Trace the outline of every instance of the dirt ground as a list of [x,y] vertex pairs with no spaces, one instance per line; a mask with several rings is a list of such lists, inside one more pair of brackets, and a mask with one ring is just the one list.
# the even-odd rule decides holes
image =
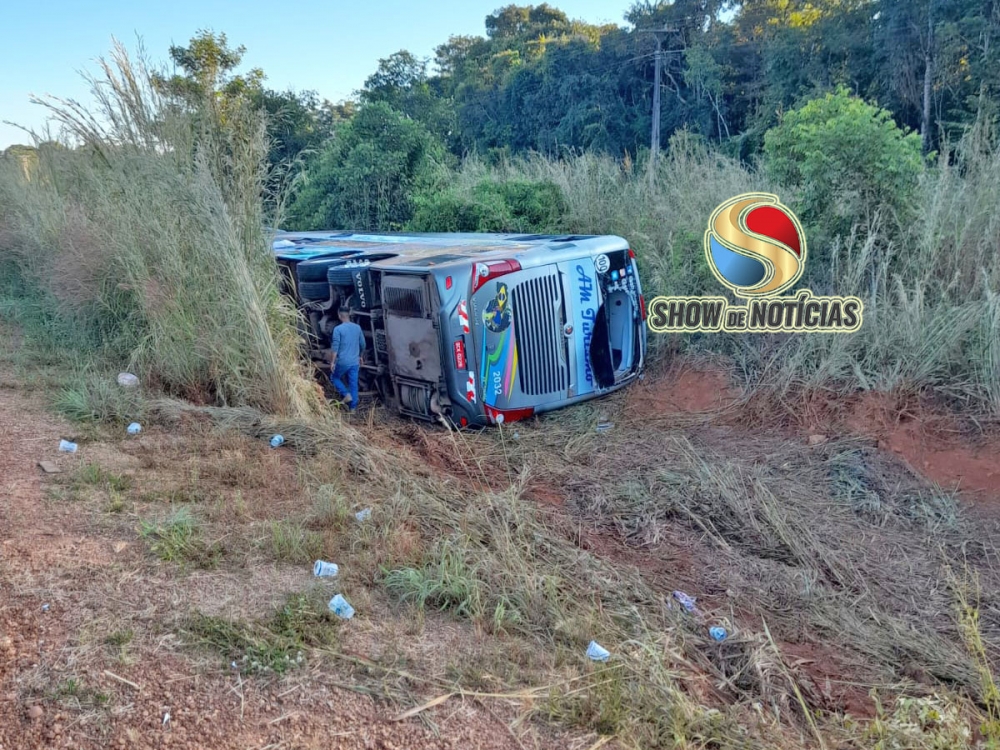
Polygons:
[[[307,566],[266,562],[247,552],[226,557],[227,565],[209,570],[187,570],[155,560],[136,532],[143,509],[136,502],[120,511],[65,497],[68,482],[88,463],[112,468],[138,479],[131,495],[143,498],[165,493],[181,476],[194,483],[250,488],[238,495],[243,521],[263,523],[303,506],[294,481],[296,466],[290,456],[249,441],[218,445],[219,435],[152,427],[136,438],[110,438],[55,418],[42,399],[6,372],[0,375],[0,591],[0,750],[43,748],[413,748],[587,748],[605,745],[597,735],[563,732],[534,721],[519,722],[516,702],[452,698],[413,717],[394,721],[403,709],[442,694],[431,685],[408,685],[409,706],[398,705],[334,668],[310,666],[271,678],[245,676],[239,668],[227,671],[218,656],[201,654],[184,642],[182,622],[190,612],[252,619],[266,617],[289,592],[314,592],[318,585]],[[996,437],[974,435],[937,411],[900,406],[874,396],[804,410],[802,421],[784,427],[786,439],[818,444],[840,433],[862,436],[941,484],[962,491],[962,501],[990,512],[1000,495]],[[470,627],[444,617],[414,624],[405,612],[389,611],[378,601],[362,601],[377,617],[360,617],[341,626],[339,649],[356,664],[385,657],[399,661],[398,675],[425,665],[490,653],[498,645]],[[722,414],[720,429],[740,438],[739,394],[720,371],[683,367],[630,388],[619,405],[627,416],[679,422]],[[697,571],[712,552],[686,534],[669,534],[652,548],[630,548],[605,531],[582,529],[579,547],[697,590],[707,608],[726,597]],[[872,715],[865,691],[833,688],[854,667],[814,645],[789,643],[782,646],[835,708],[863,717]],[[413,425],[395,425],[386,438],[411,448],[444,471],[461,472]],[[567,489],[534,478],[525,495],[557,515],[566,513]],[[200,476],[199,452],[213,450],[234,475]],[[57,452],[60,438],[77,439],[81,448],[76,456]],[[48,476],[37,463],[50,460],[61,472]]]
[[[128,443],[99,442],[52,415],[38,396],[7,386],[0,394],[0,750],[43,748],[324,748],[506,748],[588,746],[587,738],[568,738],[530,725],[514,733],[505,707],[455,699],[408,720],[392,721],[400,709],[341,686],[335,671],[295,670],[282,679],[244,678],[237,670],[227,675],[216,658],[193,656],[167,625],[190,608],[252,617],[265,615],[275,605],[274,592],[304,590],[316,584],[304,566],[249,563],[241,569],[180,572],[151,559],[137,539],[133,521],[85,511],[80,502],[61,501],[58,480],[77,470],[83,461],[136,469],[151,465],[147,453],[168,450],[168,440],[154,429]],[[473,636],[449,622],[417,638],[387,615],[387,625],[376,633],[358,617],[342,629],[344,651],[362,658],[373,656],[385,638],[409,639],[426,652],[467,644]],[[75,455],[56,452],[61,438],[78,438],[81,450]],[[37,464],[40,459],[53,462],[63,473],[47,477]],[[259,454],[233,457],[251,462],[274,461],[262,448]],[[172,460],[184,454],[183,441],[170,455]],[[271,495],[260,502],[296,502]],[[122,631],[129,634],[127,650],[120,644]],[[248,498],[249,514],[254,514],[254,498]]]

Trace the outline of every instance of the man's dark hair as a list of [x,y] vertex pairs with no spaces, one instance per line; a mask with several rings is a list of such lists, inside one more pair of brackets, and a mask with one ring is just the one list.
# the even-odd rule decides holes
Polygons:
[[340,306],[338,312],[341,315],[350,315],[350,308],[346,306]]

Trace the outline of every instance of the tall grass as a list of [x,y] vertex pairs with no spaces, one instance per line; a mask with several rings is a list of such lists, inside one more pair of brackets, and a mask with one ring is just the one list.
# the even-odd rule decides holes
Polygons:
[[94,102],[89,108],[72,101],[50,99],[40,102],[63,130],[63,143],[40,143],[37,165],[10,161],[0,164],[0,244],[8,262],[2,272],[22,278],[26,292],[80,331],[80,339],[92,342],[82,356],[135,370],[170,393],[224,404],[253,405],[275,413],[304,414],[312,409],[313,392],[304,376],[293,325],[294,310],[280,296],[267,230],[268,146],[263,115],[235,99],[224,108],[184,106],[160,96],[148,65],[117,45],[96,76],[88,77]]

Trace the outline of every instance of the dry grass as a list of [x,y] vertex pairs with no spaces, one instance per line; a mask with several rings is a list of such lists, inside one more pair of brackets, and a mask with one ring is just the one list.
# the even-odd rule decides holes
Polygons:
[[[136,542],[141,577],[96,585],[117,587],[115,606],[138,612],[91,636],[86,658],[130,659],[167,633],[209,672],[224,672],[232,661],[263,679],[276,672],[327,676],[399,703],[399,711],[448,693],[515,708],[509,719],[521,728],[552,721],[630,747],[805,747],[865,747],[914,735],[910,747],[933,747],[931,736],[952,737],[977,714],[975,704],[962,697],[982,695],[981,671],[1000,633],[994,602],[996,586],[985,528],[970,528],[952,502],[859,442],[837,440],[812,448],[775,437],[746,441],[747,432],[720,424],[647,426],[641,451],[626,394],[529,423],[460,436],[401,424],[355,429],[337,422],[279,425],[294,447],[272,451],[265,440],[278,426],[259,413],[157,403],[144,437],[102,454],[100,434],[88,445],[96,468],[81,467],[79,477],[87,491],[73,507],[79,518],[98,517],[103,530]],[[968,650],[954,618],[955,593],[942,570],[948,560],[981,570],[977,628],[985,661]],[[178,507],[216,557],[214,569],[200,570],[200,554],[165,563],[143,549],[137,527],[150,520],[146,543],[168,543]],[[333,590],[343,592],[359,612],[347,628],[321,614]],[[335,582],[315,582],[309,572],[318,551],[342,567]],[[698,596],[699,616],[666,607],[675,587]],[[104,511],[113,483],[128,475],[134,484],[120,487],[125,509],[111,516]],[[592,638],[613,652],[610,663],[595,666],[582,655]],[[706,634],[711,624],[724,624],[731,636],[718,644]],[[913,732],[914,717],[934,710],[943,717]],[[293,617],[281,619],[288,594],[302,595]],[[599,435],[593,425],[610,418],[616,429]],[[359,522],[353,513],[371,506],[371,519]],[[881,709],[867,697],[873,687],[881,698]]]

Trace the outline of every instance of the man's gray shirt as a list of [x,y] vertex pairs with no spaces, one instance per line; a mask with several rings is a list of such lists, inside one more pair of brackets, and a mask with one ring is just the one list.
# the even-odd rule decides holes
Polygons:
[[334,328],[331,345],[332,351],[337,355],[336,364],[346,366],[360,365],[360,355],[365,351],[365,339],[362,329],[357,323],[347,322],[338,325]]

